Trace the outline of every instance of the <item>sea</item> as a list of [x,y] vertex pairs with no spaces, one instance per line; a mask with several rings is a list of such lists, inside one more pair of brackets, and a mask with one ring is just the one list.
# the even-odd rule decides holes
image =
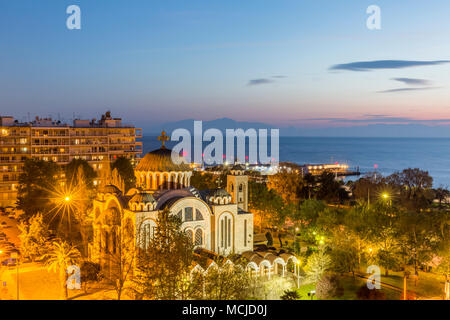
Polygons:
[[[287,161],[299,164],[323,164],[334,163],[347,164],[350,169],[359,169],[362,175],[375,171],[379,174],[386,176],[398,171],[408,168],[418,168],[429,172],[433,179],[433,187],[450,187],[450,138],[378,138],[312,137],[280,137],[280,161]],[[160,147],[161,143],[156,136],[145,136],[142,138],[144,154]],[[170,148],[174,146],[175,142],[170,141],[165,144]],[[347,179],[355,179],[354,176]]]

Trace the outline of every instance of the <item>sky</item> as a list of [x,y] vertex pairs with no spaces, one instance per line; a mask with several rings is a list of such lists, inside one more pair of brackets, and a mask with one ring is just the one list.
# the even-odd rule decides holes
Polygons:
[[[21,121],[39,115],[68,120],[74,117],[97,118],[107,110],[124,121],[146,128],[155,124],[186,119],[207,120],[225,117],[241,121],[257,121],[277,126],[312,127],[355,126],[380,123],[437,125],[450,123],[450,18],[450,2],[446,0],[427,1],[411,0],[406,1],[356,0],[337,1],[313,0],[132,0],[69,0],[0,0],[0,115],[13,115]],[[78,5],[81,10],[81,30],[69,30],[66,26],[68,5]],[[381,10],[381,30],[369,30],[365,24],[369,16],[366,12],[369,5],[377,5]]]

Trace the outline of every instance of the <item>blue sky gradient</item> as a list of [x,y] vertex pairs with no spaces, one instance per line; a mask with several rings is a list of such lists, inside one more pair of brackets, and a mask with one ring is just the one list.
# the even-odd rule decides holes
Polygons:
[[[350,0],[346,1],[268,0],[225,1],[139,0],[128,1],[88,0],[79,1],[25,0],[9,1],[1,0],[0,5],[0,97],[0,113],[23,119],[28,114],[72,119],[73,114],[86,118],[96,118],[107,109],[128,121],[146,127],[156,123],[190,118],[205,120],[227,117],[243,121],[260,121],[279,126],[294,126],[311,127],[364,124],[359,120],[392,119],[430,120],[434,123],[450,119],[449,101],[450,69],[450,43],[449,1],[380,1]],[[66,25],[66,7],[73,4],[81,6],[82,30],[67,30]],[[373,3],[381,8],[382,30],[367,30],[366,25],[366,8]],[[356,71],[348,66],[358,62],[366,65],[375,61],[377,67]],[[400,61],[403,67],[379,68],[385,60]],[[405,61],[413,61],[418,63],[404,67]],[[358,120],[346,122],[341,119]]]

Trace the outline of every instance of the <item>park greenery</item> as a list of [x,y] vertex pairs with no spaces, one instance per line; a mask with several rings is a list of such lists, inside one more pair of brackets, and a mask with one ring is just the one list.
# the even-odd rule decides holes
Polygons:
[[[285,169],[265,178],[249,171],[249,210],[254,213],[255,232],[265,234],[270,250],[283,250],[296,255],[301,260],[302,280],[314,285],[318,298],[331,299],[345,296],[341,281],[346,274],[354,277],[362,272],[370,265],[378,265],[383,271],[384,276],[400,273],[419,281],[420,275],[431,271],[444,277],[450,277],[450,236],[449,191],[442,187],[434,189],[432,177],[425,171],[410,168],[385,177],[377,173],[369,174],[357,180],[345,183],[336,179],[334,174],[326,171],[317,176],[302,175],[294,170]],[[90,209],[98,188],[94,181],[98,176],[85,160],[75,160],[62,167],[51,162],[29,159],[25,163],[19,182],[18,207],[25,212],[19,227],[23,255],[33,261],[42,259],[54,270],[59,270],[62,284],[67,276],[60,271],[74,260],[87,264],[87,248],[92,235]],[[102,274],[103,279],[113,286],[119,300],[125,291],[138,299],[244,299],[259,297],[268,287],[248,276],[241,264],[235,262],[233,267],[223,265],[223,261],[216,261],[217,268],[206,274],[191,273],[195,258],[191,246],[176,217],[161,211],[153,238],[145,249],[130,253],[125,249],[129,240],[124,235],[119,242],[117,254],[111,255],[110,264],[115,266],[109,274]],[[199,189],[225,188],[227,171],[220,174],[195,171],[190,182]],[[135,185],[132,165],[127,159],[119,158],[110,166],[118,170],[127,190]],[[372,293],[358,287],[354,290],[359,299],[382,299],[384,295]],[[305,293],[286,289],[282,299],[304,299]],[[91,273],[83,275],[86,279],[99,280],[98,266],[90,265]],[[65,204],[64,199],[68,193],[76,200],[76,207]],[[129,276],[135,265],[138,271],[134,277]]]

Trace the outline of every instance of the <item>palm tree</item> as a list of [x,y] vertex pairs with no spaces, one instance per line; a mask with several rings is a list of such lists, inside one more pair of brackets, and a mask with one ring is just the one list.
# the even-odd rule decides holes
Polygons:
[[47,259],[46,264],[49,271],[59,272],[61,288],[62,290],[62,295],[66,301],[68,297],[67,283],[67,268],[75,263],[81,256],[80,252],[74,247],[66,242],[54,242],[50,253],[46,254],[45,257]]

